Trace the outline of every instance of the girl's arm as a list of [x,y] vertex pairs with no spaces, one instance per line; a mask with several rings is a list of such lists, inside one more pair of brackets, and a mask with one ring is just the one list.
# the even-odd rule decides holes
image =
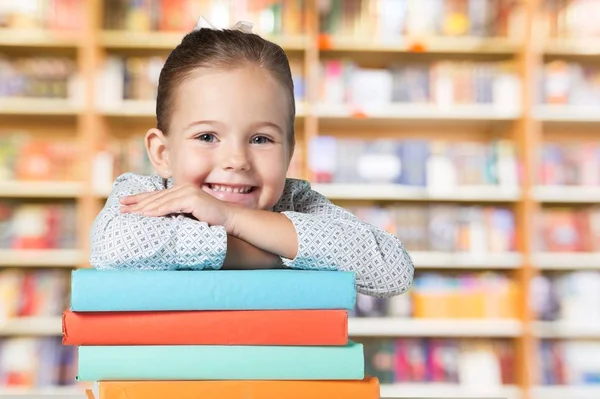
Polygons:
[[239,209],[235,212],[231,234],[244,240],[257,247],[281,256],[284,264],[290,268],[351,271],[356,273],[357,291],[372,296],[388,297],[400,294],[408,290],[413,280],[414,268],[413,261],[397,237],[376,227],[361,221],[345,209],[332,204],[327,198],[311,189],[309,183],[304,181],[289,179],[286,189],[277,209],[273,212]]
[[104,207],[93,223],[91,235],[91,251],[90,264],[97,269],[138,269],[161,270],[196,269],[217,269],[221,267],[226,256],[227,248],[227,234],[223,226],[213,226],[182,215],[172,215],[161,217],[145,217],[140,215],[120,212],[120,197],[144,192],[161,190],[162,179],[158,176],[142,176],[131,173],[127,173],[117,178],[112,191]]
[[246,269],[279,268],[284,267],[280,257],[271,253],[261,250],[242,240],[232,236],[228,236],[223,226],[210,226],[206,223],[183,215],[174,215],[155,217],[145,217],[138,214],[120,212],[120,198],[145,192],[161,190],[163,182],[159,176],[142,176],[131,173],[127,173],[117,178],[113,189],[103,209],[94,222],[92,229],[92,242],[90,262],[96,269],[146,269],[150,270],[207,269]]

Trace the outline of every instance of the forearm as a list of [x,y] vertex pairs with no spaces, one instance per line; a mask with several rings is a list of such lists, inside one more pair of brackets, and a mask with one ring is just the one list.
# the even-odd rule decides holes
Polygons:
[[231,235],[227,235],[227,253],[222,268],[234,270],[237,269],[275,269],[284,267],[279,256],[261,249],[241,239]]
[[298,251],[298,240],[295,228],[291,221],[285,215],[275,212],[238,208],[235,212],[232,225],[228,232],[231,235],[246,242],[259,249],[267,252],[276,256],[291,259],[295,258]]
[[336,214],[336,209],[332,207],[332,214],[327,217],[296,213],[286,213],[298,233],[299,247],[297,257],[289,261],[283,260],[287,267],[298,269],[336,270],[354,272],[358,291],[371,296],[388,297],[405,292],[411,284],[414,271],[412,260],[397,237],[373,226],[362,222],[350,214],[340,209]]
[[[203,223],[183,217],[174,218],[170,217],[144,217],[128,214],[114,214],[108,212],[100,215],[92,230],[92,248],[90,258],[91,265],[99,269],[125,269],[129,268],[157,270],[198,269],[215,269],[220,267],[226,254],[226,234],[223,226],[209,226]],[[191,245],[192,241],[197,247]]]

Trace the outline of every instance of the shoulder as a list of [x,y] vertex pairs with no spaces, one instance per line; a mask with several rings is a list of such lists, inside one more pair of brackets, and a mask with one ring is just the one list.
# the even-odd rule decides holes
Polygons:
[[329,200],[324,196],[316,191],[313,190],[310,182],[301,179],[291,178],[287,178],[282,195],[274,210],[280,212],[294,210],[300,211],[306,204],[325,203],[329,203]]
[[162,190],[166,188],[167,181],[161,177],[155,174],[151,175],[141,175],[129,172],[117,177],[113,185],[111,196],[131,195],[141,193],[141,192]]

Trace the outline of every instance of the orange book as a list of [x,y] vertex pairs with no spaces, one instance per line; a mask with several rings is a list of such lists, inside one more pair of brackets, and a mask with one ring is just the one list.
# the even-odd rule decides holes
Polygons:
[[348,315],[346,310],[317,310],[252,310],[230,311],[171,311],[149,312],[73,312],[68,310],[63,313],[63,344],[78,346],[111,345],[275,345],[324,346],[345,345],[348,341],[347,323]]
[[[380,391],[378,379],[374,377],[367,377],[363,380],[323,381],[260,381],[256,380],[240,381],[225,380],[213,381],[102,381],[98,382],[99,390],[99,397],[94,399],[162,399],[166,398],[189,399],[205,398],[216,399],[307,399],[380,399]],[[89,390],[87,394],[88,398],[95,398]]]

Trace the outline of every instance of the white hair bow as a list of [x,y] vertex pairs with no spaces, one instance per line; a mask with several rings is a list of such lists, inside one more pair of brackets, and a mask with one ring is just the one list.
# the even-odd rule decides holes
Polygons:
[[[251,22],[243,21],[239,21],[231,28],[237,30],[238,30],[244,33],[252,33],[253,24]],[[202,28],[215,29],[217,28],[207,21],[204,17],[200,17],[194,29],[194,30],[198,30]]]

